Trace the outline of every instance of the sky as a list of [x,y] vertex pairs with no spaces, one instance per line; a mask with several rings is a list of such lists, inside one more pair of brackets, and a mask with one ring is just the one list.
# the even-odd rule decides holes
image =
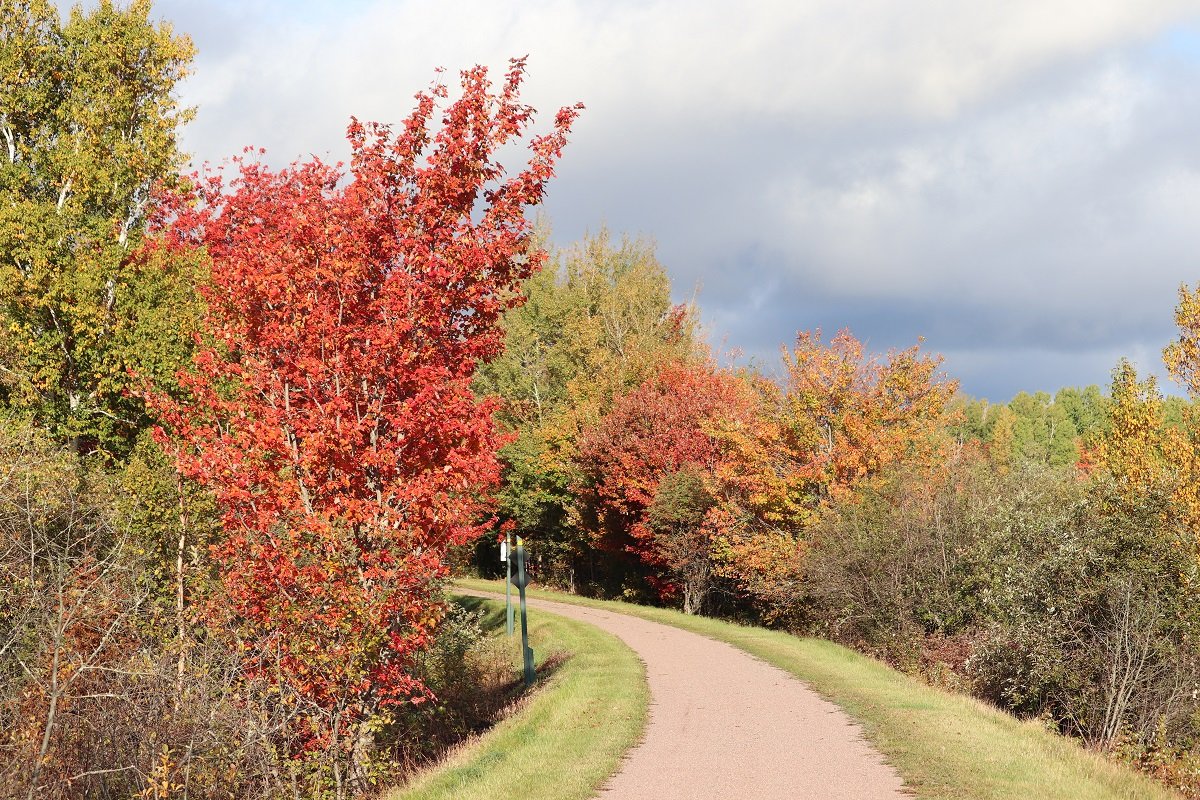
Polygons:
[[701,0],[522,0],[412,1],[157,0],[154,13],[194,39],[199,55],[179,97],[198,111],[182,142],[198,161],[218,161],[250,145],[268,148],[268,160],[280,166],[298,157],[345,158],[344,130],[349,117],[399,123],[440,66],[454,73],[479,62],[501,74],[511,56],[529,55],[524,98],[540,110],[543,130],[559,105],[586,103],[544,207],[557,245],[601,229],[653,239],[680,301],[697,295],[712,343],[773,369],[798,330],[850,328],[873,352],[906,347],[921,337],[968,394],[1003,402],[1015,393],[1107,382],[1119,357],[1162,377],[1160,351],[1174,336],[1172,313],[1180,283],[1200,283],[1200,0],[1005,0],[811,0],[712,2]]

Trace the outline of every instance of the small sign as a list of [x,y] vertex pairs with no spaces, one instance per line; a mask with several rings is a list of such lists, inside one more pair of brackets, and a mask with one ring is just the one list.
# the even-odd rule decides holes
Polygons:
[[500,562],[507,562],[508,558],[508,547],[507,542],[503,541],[500,544]]

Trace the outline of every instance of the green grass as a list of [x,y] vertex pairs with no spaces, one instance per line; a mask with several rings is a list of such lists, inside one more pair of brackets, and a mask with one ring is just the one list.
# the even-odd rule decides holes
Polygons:
[[[615,773],[622,755],[636,742],[645,726],[649,697],[643,666],[635,653],[617,638],[590,625],[547,614],[535,614],[530,616],[530,636],[540,675],[549,658],[555,665],[514,714],[486,733],[455,751],[448,759],[384,796],[388,800],[493,800],[514,796],[527,800],[584,800],[593,796],[606,778]],[[482,601],[492,614],[503,614],[503,604]],[[514,639],[514,663],[519,664],[519,633]]]
[[[846,648],[827,641],[685,615],[669,610],[587,599],[550,591],[530,590],[531,597],[608,609],[685,629],[737,647],[800,678],[827,699],[840,706],[863,727],[866,737],[893,764],[918,798],[968,800],[1153,800],[1179,797],[1147,777],[1084,749],[1081,745],[1030,722],[1024,722],[972,698],[938,690]],[[487,591],[504,590],[497,582],[464,580],[460,586]]]

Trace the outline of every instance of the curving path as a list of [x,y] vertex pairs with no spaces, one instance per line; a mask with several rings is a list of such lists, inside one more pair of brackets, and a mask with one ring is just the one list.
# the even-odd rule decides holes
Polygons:
[[[528,607],[583,621],[618,636],[639,655],[646,667],[651,695],[650,717],[642,742],[628,753],[622,767],[597,796],[603,800],[775,800],[880,800],[910,797],[897,773],[863,740],[860,730],[840,708],[824,700],[792,676],[731,646],[680,629],[613,612],[541,600],[530,600]],[[502,595],[456,589],[460,593],[503,599]]]

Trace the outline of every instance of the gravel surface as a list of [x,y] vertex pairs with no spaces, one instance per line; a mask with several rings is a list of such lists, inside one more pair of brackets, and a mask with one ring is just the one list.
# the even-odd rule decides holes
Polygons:
[[651,695],[650,717],[642,742],[629,752],[621,768],[597,796],[603,800],[691,800],[726,799],[869,800],[909,797],[899,776],[863,738],[859,729],[840,708],[826,701],[790,675],[731,646],[680,629],[613,612],[540,600],[528,601],[531,614],[541,610],[590,623],[619,637],[639,655],[646,667]]

